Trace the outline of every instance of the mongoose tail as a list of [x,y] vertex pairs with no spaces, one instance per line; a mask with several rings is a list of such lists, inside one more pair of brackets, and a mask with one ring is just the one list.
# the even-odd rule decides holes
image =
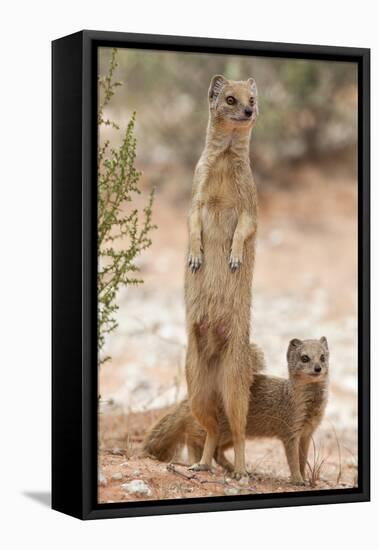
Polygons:
[[185,439],[186,425],[190,416],[190,411],[188,401],[184,400],[178,405],[156,422],[145,438],[143,445],[143,453],[156,458],[161,461],[168,462],[172,461],[177,451],[185,445]]

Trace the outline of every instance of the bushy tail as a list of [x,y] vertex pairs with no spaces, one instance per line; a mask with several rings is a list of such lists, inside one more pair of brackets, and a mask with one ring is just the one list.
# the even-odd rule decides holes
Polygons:
[[177,452],[185,443],[186,427],[190,413],[188,401],[184,400],[171,411],[158,420],[146,436],[143,446],[143,452],[156,458],[161,461],[168,462],[172,460]]
[[250,364],[252,368],[254,373],[261,373],[261,372],[266,370],[266,367],[264,353],[262,349],[257,345],[255,343],[251,343],[250,346]]

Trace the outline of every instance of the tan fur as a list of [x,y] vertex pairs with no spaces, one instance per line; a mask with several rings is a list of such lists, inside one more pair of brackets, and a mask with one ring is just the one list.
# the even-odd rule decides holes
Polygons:
[[[284,445],[293,483],[301,485],[304,481],[309,445],[312,435],[322,419],[327,401],[328,384],[329,354],[326,338],[318,340],[291,340],[288,350],[288,362],[289,378],[285,379],[256,373],[250,391],[250,397],[246,429],[246,438],[251,439],[262,437],[271,437],[280,439]],[[184,400],[170,413],[157,423],[147,436],[144,447],[146,451],[158,458],[165,453],[172,458],[175,451],[187,444],[190,454],[195,460],[199,460],[206,435],[205,431],[192,415],[188,400]],[[220,426],[219,442],[214,455],[216,462],[229,471],[233,471],[233,466],[226,458],[224,452],[233,445],[231,430],[225,412],[221,408],[219,412]],[[301,356],[309,356],[309,362],[303,364]],[[321,372],[317,375],[313,370],[321,366]],[[324,356],[324,363],[319,359]]]
[[[181,448],[188,443],[188,447],[190,458],[190,463],[199,461],[201,457],[205,436],[204,431],[195,420],[191,413],[188,400],[187,399],[174,407],[160,419],[154,425],[146,436],[143,446],[143,452],[160,460],[170,462]],[[248,357],[249,367],[253,373],[261,373],[265,368],[265,364],[264,355],[261,349],[255,344],[250,344]],[[194,422],[202,435],[202,441],[197,445],[196,441],[191,436],[191,442],[187,441],[187,434],[191,434]]]
[[[217,443],[219,430],[217,416],[217,410],[221,401],[229,420],[235,448],[235,473],[237,477],[246,473],[244,456],[246,415],[248,410],[249,390],[252,380],[252,369],[248,368],[249,360],[251,289],[255,250],[255,237],[257,221],[257,194],[249,163],[249,145],[251,129],[257,117],[257,91],[253,79],[243,82],[229,81],[219,75],[212,79],[209,93],[210,113],[205,148],[195,170],[192,198],[189,220],[189,244],[188,257],[189,267],[186,271],[185,286],[186,317],[188,337],[186,372],[189,396],[192,412],[208,434],[199,464],[194,465],[194,469],[206,469],[210,467]],[[235,105],[229,105],[227,101],[231,97],[235,99]],[[245,109],[251,110],[251,117],[245,118]]]

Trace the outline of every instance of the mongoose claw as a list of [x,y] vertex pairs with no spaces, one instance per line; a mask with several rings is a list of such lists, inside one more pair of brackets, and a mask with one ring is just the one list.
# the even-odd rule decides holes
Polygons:
[[189,470],[194,471],[211,471],[211,466],[210,466],[207,464],[199,463],[195,463],[189,467]]
[[235,272],[241,266],[242,262],[239,258],[231,256],[229,260],[229,265],[232,272]]
[[199,269],[202,264],[202,257],[200,256],[195,256],[191,254],[190,254],[188,258],[188,265],[192,272],[194,273]]

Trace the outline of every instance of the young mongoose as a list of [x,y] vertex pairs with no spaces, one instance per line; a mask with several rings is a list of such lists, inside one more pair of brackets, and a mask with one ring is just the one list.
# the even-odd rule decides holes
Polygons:
[[[294,339],[290,341],[287,354],[289,378],[285,379],[256,373],[250,389],[250,398],[246,429],[246,438],[251,439],[262,437],[271,437],[280,439],[284,446],[291,475],[291,481],[295,484],[303,484],[305,480],[305,472],[309,447],[312,435],[321,421],[327,401],[328,387],[329,352],[326,337],[319,340],[304,340]],[[170,461],[180,448],[187,444],[190,459],[199,460],[206,435],[204,430],[192,415],[188,400],[184,400],[171,412],[158,421],[147,436],[144,445],[145,452],[161,460]],[[232,436],[228,420],[223,409],[219,412],[220,424],[220,432],[218,444],[214,456],[215,461],[230,472],[234,467],[225,456],[225,451],[232,446]]]
[[217,405],[220,397],[230,425],[235,453],[235,477],[245,476],[245,429],[249,398],[249,388],[252,381],[252,369],[247,368],[249,354],[251,289],[255,250],[255,237],[257,222],[257,195],[249,160],[249,146],[251,130],[258,116],[256,82],[251,78],[246,81],[232,81],[218,75],[212,78],[209,90],[209,118],[205,147],[195,170],[189,221],[188,267],[185,277],[185,295],[188,342],[186,362],[186,374],[191,410],[207,434],[200,462],[193,465],[192,469],[209,469],[218,439]]

